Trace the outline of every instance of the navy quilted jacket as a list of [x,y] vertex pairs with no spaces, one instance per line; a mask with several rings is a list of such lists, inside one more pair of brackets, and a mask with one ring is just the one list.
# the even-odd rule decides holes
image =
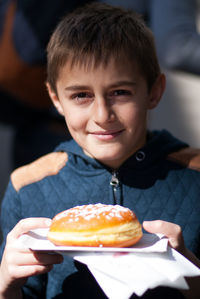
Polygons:
[[[199,152],[192,149],[172,136],[166,131],[156,131],[151,134],[146,145],[131,157],[116,171],[107,168],[97,161],[85,155],[82,150],[73,140],[62,144],[52,153],[29,166],[29,171],[26,166],[16,171],[12,176],[2,204],[1,219],[1,224],[5,240],[6,235],[21,218],[39,216],[52,217],[59,212],[76,205],[90,204],[99,202],[107,204],[119,204],[134,210],[140,221],[147,220],[161,219],[179,224],[182,228],[186,246],[199,256],[200,232],[200,174],[198,170]],[[49,274],[30,278],[23,290],[26,298],[106,298],[92,276],[83,265],[74,263],[70,257],[65,257],[63,264],[55,266]],[[144,298],[179,298],[180,294],[175,290],[163,288],[158,288],[146,293]]]

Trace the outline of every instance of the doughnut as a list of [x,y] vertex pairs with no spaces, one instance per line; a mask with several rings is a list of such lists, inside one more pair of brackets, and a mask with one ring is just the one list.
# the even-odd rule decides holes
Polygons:
[[58,214],[52,219],[52,223],[48,232],[47,238],[55,245],[70,246],[80,246],[103,247],[127,247],[133,245],[141,239],[142,235],[142,228],[134,212],[127,208],[117,205],[108,205],[97,203],[99,204],[92,204],[73,207]]

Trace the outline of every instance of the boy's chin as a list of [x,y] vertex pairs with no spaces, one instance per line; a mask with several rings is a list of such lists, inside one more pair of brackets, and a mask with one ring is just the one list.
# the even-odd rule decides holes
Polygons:
[[122,165],[125,160],[126,159],[115,158],[117,159],[112,158],[112,159],[107,157],[105,160],[105,156],[104,159],[99,158],[98,160],[97,158],[98,161],[107,166],[113,169],[117,169],[118,168]]

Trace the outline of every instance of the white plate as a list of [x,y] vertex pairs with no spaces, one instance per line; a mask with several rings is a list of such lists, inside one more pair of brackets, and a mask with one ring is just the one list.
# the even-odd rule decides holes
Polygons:
[[141,240],[136,244],[131,247],[122,248],[112,247],[90,247],[68,246],[57,246],[52,243],[46,238],[47,234],[47,229],[36,229],[38,230],[31,231],[26,234],[22,235],[19,239],[19,245],[24,247],[29,248],[35,251],[39,251],[62,252],[68,254],[73,254],[74,252],[91,253],[100,252],[104,253],[125,252],[165,252],[167,249],[168,239],[167,239],[161,235],[149,234],[144,234]]

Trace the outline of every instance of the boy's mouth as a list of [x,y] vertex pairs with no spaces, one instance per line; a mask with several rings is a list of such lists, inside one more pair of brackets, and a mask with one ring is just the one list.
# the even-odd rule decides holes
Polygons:
[[120,130],[115,130],[99,131],[95,131],[91,133],[89,134],[91,134],[95,137],[100,140],[109,140],[113,139],[121,134],[124,130],[124,129]]

